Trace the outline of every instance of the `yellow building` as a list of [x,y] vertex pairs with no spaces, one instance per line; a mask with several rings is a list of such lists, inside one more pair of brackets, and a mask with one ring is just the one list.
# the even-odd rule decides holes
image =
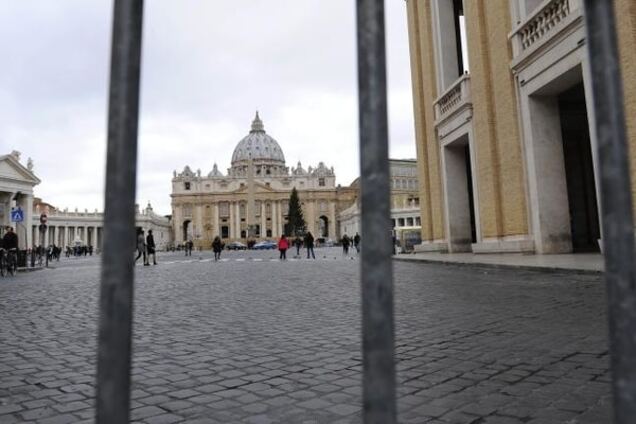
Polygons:
[[[591,85],[582,0],[406,0],[407,8],[421,200],[423,251],[522,252],[551,253],[598,251],[602,237],[600,225],[595,124],[591,98]],[[636,153],[636,21],[636,1],[616,0],[620,51],[625,93],[631,160]],[[636,188],[636,172],[632,172],[632,185]]]
[[321,162],[315,167],[303,168],[300,162],[290,169],[286,164],[284,153],[276,140],[266,133],[263,123],[257,112],[248,135],[239,142],[233,152],[231,166],[225,175],[220,172],[216,164],[206,177],[200,170],[193,172],[187,165],[181,173],[174,172],[172,183],[172,219],[175,243],[182,244],[190,239],[199,247],[209,248],[214,237],[219,236],[225,241],[274,239],[280,237],[285,231],[290,194],[294,186],[298,192],[308,230],[318,237],[337,239],[338,235],[338,215],[355,201],[356,192],[354,188],[336,186],[334,169]]

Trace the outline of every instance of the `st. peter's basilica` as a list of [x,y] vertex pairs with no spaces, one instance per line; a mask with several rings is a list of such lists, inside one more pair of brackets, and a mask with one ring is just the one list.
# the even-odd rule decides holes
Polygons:
[[322,162],[304,169],[300,162],[294,167],[289,168],[286,164],[284,153],[277,141],[265,132],[264,125],[257,112],[248,135],[237,144],[232,155],[231,166],[224,175],[215,164],[207,176],[186,166],[181,173],[174,172],[172,182],[172,220],[176,245],[191,239],[197,246],[208,247],[215,236],[219,236],[225,241],[253,239],[278,238],[284,231],[290,194],[294,186],[298,191],[307,227],[315,236],[336,239],[340,236],[337,218],[341,212],[355,203],[357,188],[336,186],[336,177],[333,167],[328,167]]

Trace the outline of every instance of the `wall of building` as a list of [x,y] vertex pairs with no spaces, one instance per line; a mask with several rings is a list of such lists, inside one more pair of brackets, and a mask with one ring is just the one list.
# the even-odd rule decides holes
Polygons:
[[618,33],[619,49],[621,56],[621,70],[623,77],[627,131],[629,139],[632,193],[634,205],[634,212],[636,216],[636,99],[636,2],[633,0],[615,0],[616,14],[616,18],[618,25]]
[[483,239],[497,238],[528,233],[526,196],[524,184],[523,162],[518,124],[518,112],[514,78],[510,70],[512,54],[508,36],[512,29],[509,0],[464,1],[470,66],[477,169],[475,171],[478,181],[480,222]]
[[416,144],[418,163],[421,205],[422,240],[429,243],[441,240],[445,238],[439,151],[434,123],[435,117],[433,101],[438,95],[436,84],[437,72],[435,63],[433,42],[431,28],[431,6],[429,1],[422,1],[408,0],[407,5],[407,11],[409,31],[409,44],[411,55],[411,66]]

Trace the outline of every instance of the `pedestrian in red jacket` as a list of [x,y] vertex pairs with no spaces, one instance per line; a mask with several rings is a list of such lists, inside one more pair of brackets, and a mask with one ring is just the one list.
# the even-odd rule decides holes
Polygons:
[[278,248],[280,252],[280,259],[282,260],[286,260],[286,252],[289,247],[289,244],[287,239],[285,235],[282,235],[278,243]]

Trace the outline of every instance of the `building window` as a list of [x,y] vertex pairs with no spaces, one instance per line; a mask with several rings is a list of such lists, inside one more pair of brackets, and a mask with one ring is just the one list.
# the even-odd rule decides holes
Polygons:
[[403,227],[405,226],[405,222],[404,218],[399,218],[398,221],[398,227]]
[[408,225],[406,226],[412,227],[413,225],[413,218],[407,218],[406,224]]
[[192,206],[190,205],[184,205],[183,208],[183,213],[184,217],[192,217]]
[[272,230],[270,229],[269,228],[266,232],[266,237],[272,237]]
[[325,182],[325,178],[322,178],[322,177],[318,179],[318,184],[320,187],[324,187],[326,185]]
[[396,226],[396,221],[395,219],[391,219],[392,224],[392,228],[395,228]]
[[190,189],[191,191],[191,183],[189,182],[185,182],[184,185],[184,189],[189,191]]
[[416,217],[415,220],[415,225],[417,226],[421,226],[421,219],[420,217]]
[[221,229],[221,236],[224,240],[225,239],[229,238],[229,227],[227,226],[222,226]]
[[219,205],[219,212],[220,216],[226,217],[229,216],[229,202],[220,202]]

